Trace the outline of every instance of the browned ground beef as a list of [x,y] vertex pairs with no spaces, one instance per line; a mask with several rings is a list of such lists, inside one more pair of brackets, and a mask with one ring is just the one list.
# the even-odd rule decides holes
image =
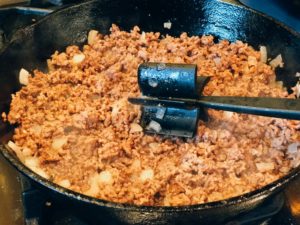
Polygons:
[[[36,70],[29,80],[29,84],[14,95],[9,114],[7,118],[10,123],[19,125],[15,132],[13,139],[17,146],[17,153],[23,162],[38,173],[63,186],[78,192],[110,201],[143,205],[187,205],[220,200],[239,195],[259,188],[279,178],[298,165],[300,157],[297,148],[300,141],[299,130],[300,126],[299,122],[212,110],[208,110],[210,119],[208,122],[200,121],[197,135],[194,139],[172,138],[144,134],[139,126],[140,108],[127,102],[127,96],[140,96],[137,81],[137,66],[144,62],[160,62],[198,64],[198,75],[210,76],[211,79],[204,91],[204,95],[251,96],[293,97],[280,84],[276,83],[274,69],[262,62],[260,52],[240,41],[230,43],[224,40],[214,44],[212,36],[190,37],[185,33],[176,38],[171,36],[161,37],[159,33],[143,33],[136,27],[130,32],[121,31],[113,24],[110,35],[104,35],[91,31],[88,44],[81,49],[76,46],[69,46],[63,53],[56,52],[48,62],[50,71],[46,74]],[[288,148],[293,142],[297,149]]]

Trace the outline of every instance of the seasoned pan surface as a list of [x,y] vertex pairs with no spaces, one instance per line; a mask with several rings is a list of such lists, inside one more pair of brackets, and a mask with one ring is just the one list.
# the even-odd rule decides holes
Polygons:
[[[94,29],[107,34],[112,23],[116,23],[123,29],[128,30],[137,24],[144,31],[158,31],[162,33],[177,36],[184,31],[191,35],[211,34],[221,39],[227,39],[231,41],[242,40],[257,48],[260,44],[268,47],[271,59],[280,53],[286,62],[285,67],[276,71],[278,75],[278,80],[282,80],[285,86],[289,88],[295,85],[297,78],[293,75],[300,70],[300,66],[297,62],[300,58],[300,39],[299,35],[278,23],[253,11],[240,6],[213,0],[209,1],[122,1],[115,0],[111,1],[92,1],[61,10],[46,17],[34,25],[17,32],[10,43],[0,56],[0,101],[5,103],[3,107],[8,111],[7,104],[10,100],[10,95],[20,89],[18,78],[20,68],[25,67],[31,70],[36,68],[46,70],[46,59],[56,50],[62,50],[67,46],[73,44],[82,45],[86,40],[87,31]],[[97,210],[109,212],[105,215],[109,218],[134,224],[141,223],[145,224],[158,223],[164,224],[183,223],[195,223],[199,221],[212,223],[221,222],[239,213],[250,209],[261,202],[265,198],[279,190],[299,173],[299,168],[292,171],[286,176],[260,189],[250,193],[223,201],[184,207],[152,207],[117,204],[88,197],[65,189],[56,185],[51,182],[40,177],[24,166],[5,146],[1,145],[2,153],[15,167],[36,182],[45,187],[61,194],[61,196],[73,199],[80,204],[84,204],[87,208],[91,207],[90,212]],[[167,21],[172,22],[172,27],[169,31],[163,27],[163,23]],[[5,131],[5,137],[3,143],[7,142],[9,137],[8,126]]]

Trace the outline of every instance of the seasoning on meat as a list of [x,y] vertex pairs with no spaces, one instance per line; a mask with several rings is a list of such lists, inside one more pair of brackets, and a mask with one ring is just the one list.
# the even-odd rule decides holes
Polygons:
[[[225,96],[262,96],[295,98],[295,94],[289,94],[275,79],[274,68],[266,64],[266,53],[263,48],[258,52],[247,44],[240,41],[229,43],[226,39],[214,44],[213,36],[189,37],[185,32],[176,38],[171,36],[161,37],[159,33],[149,32],[141,32],[137,26],[130,32],[122,31],[113,24],[110,35],[101,35],[96,30],[89,33],[88,44],[81,49],[76,46],[68,46],[65,52],[55,52],[48,61],[49,70],[47,74],[36,70],[26,86],[13,95],[10,111],[7,118],[10,123],[18,125],[14,134],[13,141],[9,144],[27,166],[41,175],[62,186],[78,192],[109,201],[142,205],[155,205],[172,206],[196,204],[220,200],[243,194],[261,187],[283,176],[299,164],[300,122],[296,121],[233,113],[208,109],[209,121],[200,121],[197,134],[193,139],[164,137],[144,134],[139,124],[141,114],[139,106],[131,105],[127,100],[128,96],[137,98],[140,94],[137,82],[137,67],[144,62],[153,62],[197,64],[197,74],[212,77],[204,90],[204,95]],[[163,116],[164,111],[157,114],[158,119]]]

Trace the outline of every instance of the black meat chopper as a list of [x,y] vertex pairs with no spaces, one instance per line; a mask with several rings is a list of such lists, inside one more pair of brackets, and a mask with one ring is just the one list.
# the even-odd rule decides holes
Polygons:
[[140,98],[129,98],[130,103],[142,105],[142,113],[141,124],[146,133],[154,133],[173,136],[188,137],[193,137],[196,131],[199,119],[206,120],[205,108],[209,108],[228,111],[281,118],[300,120],[300,101],[296,99],[276,98],[246,97],[212,96],[202,96],[201,93],[209,78],[204,76],[197,76],[197,66],[189,64],[151,63],[142,63],[138,69],[138,83],[141,91],[144,97]]

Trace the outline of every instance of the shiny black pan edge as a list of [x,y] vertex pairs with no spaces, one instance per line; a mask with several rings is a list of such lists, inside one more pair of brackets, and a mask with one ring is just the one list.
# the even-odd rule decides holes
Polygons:
[[278,20],[268,15],[261,12],[255,10],[241,3],[237,0],[217,0],[218,1],[222,3],[237,7],[244,9],[251,12],[259,15],[275,23],[286,30],[294,35],[299,38],[300,38],[300,32],[295,31],[295,30]]
[[[141,206],[114,203],[90,197],[77,193],[59,186],[46,179],[43,178],[33,172],[20,162],[4,145],[0,145],[0,149],[5,158],[13,164],[17,169],[30,178],[48,188],[74,199],[102,206],[121,209],[137,211],[158,211],[165,212],[203,210],[227,206],[232,205],[246,201],[263,198],[280,190],[289,182],[298,175],[300,171],[300,167],[298,167],[285,176],[267,185],[260,189],[232,198],[226,200],[190,206],[170,207],[163,207]],[[76,5],[66,8],[60,10],[50,14],[39,21],[35,24],[20,30],[15,34],[12,40],[3,51],[4,51],[13,43],[20,40],[23,37],[29,34],[33,29],[44,21],[51,17],[68,10],[71,8],[76,8],[81,6],[90,4],[98,0],[91,0],[80,5]],[[292,30],[288,27],[268,16],[245,7],[241,5],[237,5],[222,1],[222,3],[238,7],[240,7],[267,18],[286,30],[290,33],[300,39],[300,34]]]

